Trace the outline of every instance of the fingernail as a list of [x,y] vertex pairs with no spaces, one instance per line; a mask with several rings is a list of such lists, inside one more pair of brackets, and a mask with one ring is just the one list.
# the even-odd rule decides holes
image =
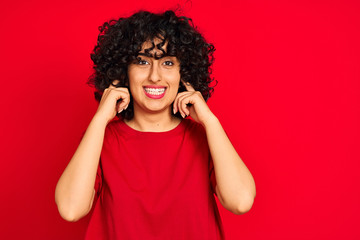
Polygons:
[[181,113],[181,115],[184,119],[185,118],[183,113]]
[[123,109],[126,110],[128,106],[128,105]]
[[120,113],[124,110],[122,109],[117,112]]
[[173,113],[176,114],[175,108],[173,108]]

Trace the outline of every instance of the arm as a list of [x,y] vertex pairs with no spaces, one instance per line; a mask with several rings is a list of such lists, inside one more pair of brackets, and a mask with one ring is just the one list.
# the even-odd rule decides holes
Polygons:
[[[55,200],[60,214],[66,221],[77,221],[88,213],[91,209],[93,202],[95,193],[94,186],[96,178],[96,174],[98,166],[107,124],[115,117],[116,113],[126,109],[130,101],[130,96],[127,88],[116,88],[110,84],[109,88],[105,89],[100,102],[98,109],[90,123],[75,153],[64,171],[57,184],[55,192]],[[119,80],[114,80],[114,84]],[[122,101],[117,103],[120,98]]]
[[183,117],[190,115],[194,120],[202,124],[205,129],[210,151],[213,161],[216,180],[217,184],[215,188],[216,194],[221,204],[228,210],[236,214],[241,214],[245,213],[251,209],[256,194],[255,183],[253,178],[250,172],[237,153],[226,134],[219,121],[211,111],[207,105],[200,92],[196,91],[190,84],[182,81],[187,90],[187,91],[179,93],[175,100],[173,105],[175,114],[178,110]]
[[57,184],[55,192],[55,200],[60,214],[66,221],[77,221],[88,213],[91,209],[95,193],[94,187],[97,170],[105,132],[106,122],[102,119],[96,116],[94,116],[87,129],[77,149],[68,165],[64,171]]
[[214,116],[209,118],[204,124],[205,129],[210,150],[213,161],[217,185],[216,186],[216,193],[221,204],[228,210],[236,214],[242,214],[248,212],[251,208],[256,195],[255,182],[250,172],[235,150],[226,134],[217,118]]

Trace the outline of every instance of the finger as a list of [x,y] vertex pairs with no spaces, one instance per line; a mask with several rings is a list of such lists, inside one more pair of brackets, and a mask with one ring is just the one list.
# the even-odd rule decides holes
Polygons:
[[123,100],[119,102],[118,105],[117,110],[119,114],[121,111],[126,110],[130,102],[130,96],[128,95],[124,95],[126,96],[120,98]]
[[125,109],[128,105],[130,101],[130,95],[127,88],[112,88],[114,89],[110,89],[110,94],[113,96],[110,98],[115,98],[116,102],[116,111],[119,113]]
[[[110,84],[109,88],[105,89],[105,91],[109,92],[107,93],[115,92],[116,96],[115,97],[117,102],[120,99],[122,99],[123,102],[125,100],[121,98],[124,98],[122,94],[119,93],[123,92],[126,95],[130,95],[129,93],[129,89],[125,87],[116,87]],[[119,80],[115,80],[114,79],[113,84],[118,84],[119,82]],[[130,102],[130,97],[128,99]],[[118,95],[119,94],[121,95]]]
[[189,115],[189,110],[187,108],[187,104],[190,103],[190,98],[188,97],[191,97],[192,93],[187,92],[188,94],[181,96],[178,101],[178,105],[177,106],[179,111],[183,118],[184,118],[184,117]]
[[190,96],[186,96],[183,100],[180,106],[180,107],[186,116],[189,116],[190,114],[190,109],[191,105],[189,107],[189,104],[194,104],[193,103],[193,95],[188,95]]
[[182,78],[181,80],[185,87],[187,91],[196,91],[190,83],[191,82],[185,82]]
[[179,104],[179,100],[185,95],[189,94],[189,92],[185,91],[187,92],[182,92],[177,95],[173,105],[174,110],[174,114],[179,111],[179,107],[178,106]]
[[122,98],[122,101],[117,104],[117,111],[118,113],[122,112],[122,111],[127,109],[128,106],[130,101],[129,102],[128,98]]
[[113,99],[114,98],[115,98],[117,102],[120,99],[130,98],[130,95],[127,88],[115,88],[113,89],[109,89],[108,94],[111,94]]
[[112,83],[113,84],[109,84],[109,88],[116,88],[116,87],[112,85],[117,85],[120,81],[116,79],[117,80],[113,80]]
[[111,89],[111,91],[118,92],[123,92],[127,94],[129,94],[129,92],[128,88],[124,87],[117,87],[119,88],[115,88]]
[[188,94],[190,93],[186,91],[186,92],[177,93],[179,94],[177,95],[175,100],[173,104],[173,109],[175,115],[178,110],[178,106],[177,108],[179,100],[182,96],[183,96],[187,94]]

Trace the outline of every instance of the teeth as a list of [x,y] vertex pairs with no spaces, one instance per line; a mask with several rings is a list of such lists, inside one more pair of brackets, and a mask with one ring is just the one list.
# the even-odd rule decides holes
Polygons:
[[152,95],[160,95],[164,93],[165,92],[165,88],[144,88],[146,92]]

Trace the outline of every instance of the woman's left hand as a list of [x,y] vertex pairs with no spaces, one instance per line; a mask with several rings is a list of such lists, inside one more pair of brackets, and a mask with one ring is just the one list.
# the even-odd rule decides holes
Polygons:
[[211,111],[204,99],[201,93],[193,88],[190,83],[181,80],[185,87],[187,91],[179,93],[176,97],[173,106],[174,115],[178,110],[184,119],[187,116],[192,116],[190,117],[204,126],[208,120],[215,116]]

